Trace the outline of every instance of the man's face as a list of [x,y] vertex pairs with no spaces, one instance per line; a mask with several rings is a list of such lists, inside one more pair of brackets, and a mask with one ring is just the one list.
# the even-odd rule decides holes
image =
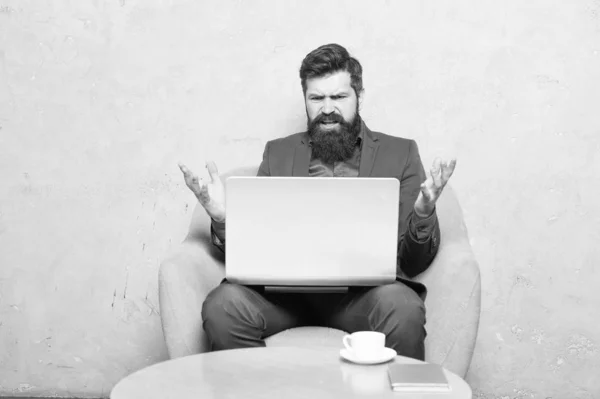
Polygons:
[[355,153],[357,136],[359,135],[361,126],[361,119],[358,112],[358,100],[354,90],[350,85],[351,81],[350,75],[346,70],[322,77],[307,79],[306,83],[307,87],[305,97],[306,110],[308,119],[307,124],[308,134],[312,141],[312,151],[314,156],[327,163],[331,163],[348,160]]
[[307,79],[306,86],[305,102],[309,125],[313,123],[316,118],[320,118],[318,129],[324,132],[328,131],[339,132],[341,128],[340,123],[342,118],[348,124],[352,124],[357,114],[358,99],[354,90],[351,86],[351,80],[350,73],[346,71],[340,71],[327,76]]

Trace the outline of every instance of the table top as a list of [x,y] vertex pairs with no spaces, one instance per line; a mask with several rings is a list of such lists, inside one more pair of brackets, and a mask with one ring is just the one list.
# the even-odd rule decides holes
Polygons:
[[[364,365],[354,364],[341,358],[338,349],[329,347],[263,347],[217,351],[174,359],[155,364],[135,372],[118,382],[111,392],[110,399],[174,399],[245,398],[249,399],[266,398],[292,399],[297,398],[365,398],[472,399],[471,389],[465,381],[455,374],[444,370],[452,388],[451,393],[424,393],[420,394],[392,392],[387,372],[390,362],[376,365]],[[392,361],[399,363],[422,363],[415,359],[398,356]]]

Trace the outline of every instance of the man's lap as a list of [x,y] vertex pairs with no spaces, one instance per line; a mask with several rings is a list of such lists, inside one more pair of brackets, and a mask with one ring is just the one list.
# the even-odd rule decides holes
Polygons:
[[424,356],[425,322],[425,307],[422,299],[415,291],[400,281],[390,284],[376,287],[352,288],[345,294],[334,293],[330,294],[279,293],[267,292],[261,287],[251,287],[224,282],[210,292],[202,307],[203,326],[214,350],[265,345],[264,339],[288,329],[303,326],[320,326],[334,328],[350,333],[357,331],[377,331],[386,334],[386,345],[394,349],[400,354],[423,360]]
[[300,319],[299,324],[306,325],[325,326],[335,328],[340,328],[335,324],[340,324],[339,319],[363,317],[383,308],[387,311],[401,314],[417,308],[425,312],[425,306],[423,300],[416,292],[401,281],[396,281],[390,284],[373,287],[351,287],[347,293],[283,293],[266,291],[260,286],[248,286],[232,283],[224,279],[219,286],[215,287],[208,295],[203,306],[212,301],[218,302],[224,311],[231,313],[231,306],[247,306],[249,301],[257,312],[265,312],[272,307],[284,308],[291,312],[295,312]]

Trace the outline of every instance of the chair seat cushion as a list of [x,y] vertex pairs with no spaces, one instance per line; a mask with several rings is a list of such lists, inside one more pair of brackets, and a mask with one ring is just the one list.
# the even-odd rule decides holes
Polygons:
[[322,346],[340,348],[342,347],[342,337],[347,334],[346,332],[336,329],[324,327],[298,327],[286,330],[265,339],[266,345],[269,346],[300,346],[304,347],[311,346]]

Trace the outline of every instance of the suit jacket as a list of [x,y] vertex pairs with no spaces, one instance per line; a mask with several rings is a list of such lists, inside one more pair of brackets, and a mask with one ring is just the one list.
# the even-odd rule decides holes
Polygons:
[[[437,254],[440,242],[440,231],[436,211],[432,215],[435,225],[432,233],[425,241],[419,241],[408,228],[413,212],[414,204],[420,192],[420,185],[427,179],[415,140],[397,137],[378,132],[371,131],[363,121],[363,138],[359,173],[359,177],[394,177],[400,180],[400,196],[398,234],[397,279],[415,290],[424,301],[427,291],[424,285],[410,279],[428,268]],[[267,141],[257,176],[308,176],[310,157],[307,131]]]

